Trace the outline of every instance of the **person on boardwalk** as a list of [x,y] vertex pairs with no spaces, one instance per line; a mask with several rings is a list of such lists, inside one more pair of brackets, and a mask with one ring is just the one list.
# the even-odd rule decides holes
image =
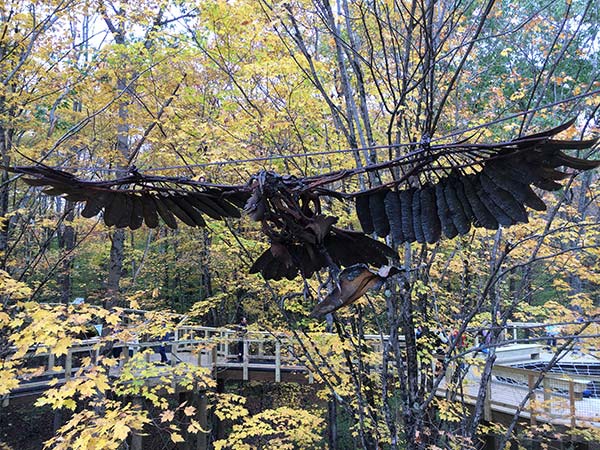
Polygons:
[[[171,346],[165,343],[169,341],[173,338],[174,334],[173,332],[164,330],[165,332],[158,340],[160,343],[160,345],[154,348],[155,352],[159,354],[161,358],[160,361],[161,364],[171,364],[167,356],[167,352],[171,352]],[[163,329],[167,327],[163,325]]]
[[238,362],[243,360],[245,336],[247,332],[247,325],[248,325],[246,317],[242,317],[237,327],[237,335],[241,338],[238,343]]

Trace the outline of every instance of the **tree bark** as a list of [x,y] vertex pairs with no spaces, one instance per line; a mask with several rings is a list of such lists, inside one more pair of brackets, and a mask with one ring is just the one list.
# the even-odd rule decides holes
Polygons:
[[[117,304],[119,300],[120,288],[120,282],[123,268],[124,246],[125,239],[124,230],[120,229],[116,229],[112,234],[108,277],[107,286],[107,299],[105,307],[109,308]],[[129,157],[129,120],[128,101],[124,100],[119,103],[116,147],[126,163]],[[116,43],[123,45],[126,41],[122,24],[116,29],[110,20],[107,16],[105,20],[112,32]],[[120,76],[116,86],[118,94],[128,89],[126,80]],[[124,168],[124,164],[119,164],[120,168]]]
[[64,255],[61,271],[58,278],[60,289],[60,302],[66,304],[70,301],[72,286],[72,275],[73,257],[71,253],[74,249],[76,240],[74,228],[71,224],[74,218],[74,203],[69,201],[65,201],[64,211],[65,213],[65,219],[58,234],[59,247]]
[[[0,217],[5,218],[8,212],[9,200],[9,189],[10,187],[8,183],[9,175],[6,170],[2,170],[1,178],[0,199]],[[6,252],[8,249],[8,243],[9,219],[3,219],[7,221],[0,225],[0,255],[2,255],[0,262],[0,270],[6,270]],[[10,160],[8,155],[9,145],[7,141],[7,134],[5,128],[0,126],[0,156],[2,159],[2,163],[5,167],[9,164]],[[4,101],[0,100],[0,105],[2,105]]]
[[119,299],[120,281],[122,272],[124,251],[124,241],[125,239],[124,230],[119,229],[112,231],[108,278],[107,281],[107,297],[104,306],[106,309],[116,305]]

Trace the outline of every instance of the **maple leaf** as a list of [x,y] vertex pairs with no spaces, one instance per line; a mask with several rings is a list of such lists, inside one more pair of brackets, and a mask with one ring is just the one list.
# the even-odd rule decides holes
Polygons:
[[125,440],[129,434],[130,430],[130,427],[126,425],[123,421],[119,421],[114,425],[113,429],[114,437],[118,440]]
[[171,434],[171,440],[175,443],[184,442],[184,440],[182,436],[178,433],[174,433],[176,432],[172,433]]
[[169,422],[173,420],[175,415],[174,411],[170,410],[166,410],[168,411],[164,411],[161,415],[161,422]]
[[200,432],[207,433],[208,431],[209,430],[204,430],[201,426],[196,420],[192,419],[191,418],[187,431],[194,434]]

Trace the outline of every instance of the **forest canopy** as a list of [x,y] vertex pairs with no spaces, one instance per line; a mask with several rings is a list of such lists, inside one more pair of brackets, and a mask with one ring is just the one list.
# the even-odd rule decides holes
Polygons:
[[[3,167],[0,188],[0,327],[0,394],[8,398],[22,383],[48,370],[30,362],[34,354],[55,354],[58,367],[70,350],[94,334],[93,325],[103,325],[93,344],[97,357],[82,363],[77,376],[42,393],[35,407],[55,415],[55,428],[39,433],[47,448],[125,448],[145,432],[164,437],[173,447],[202,435],[216,448],[435,448],[477,448],[488,433],[498,435],[498,448],[506,448],[510,440],[545,439],[556,431],[575,439],[600,440],[597,428],[554,430],[485,421],[483,397],[468,410],[461,395],[465,373],[445,382],[448,396],[434,396],[444,376],[435,363],[438,333],[456,333],[441,359],[479,370],[483,394],[508,322],[560,323],[569,339],[559,340],[556,351],[578,345],[583,354],[597,348],[600,275],[600,208],[598,171],[567,170],[559,190],[535,190],[548,209],[529,211],[528,222],[495,230],[473,228],[453,239],[408,243],[372,236],[395,251],[389,262],[403,268],[381,287],[323,320],[310,314],[336,287],[324,269],[305,279],[268,280],[248,270],[270,244],[249,216],[212,221],[204,228],[141,225],[136,231],[106,225],[102,218],[81,216],[85,206],[28,184],[6,168],[44,164],[92,181],[111,180],[137,172],[149,176],[186,177],[199,183],[241,185],[261,170],[308,178],[344,169],[355,170],[402,157],[423,145],[504,142],[575,121],[556,138],[564,140],[595,139],[600,132],[599,7],[597,0],[570,1],[296,0],[99,1],[53,0],[35,1],[0,1],[0,151]],[[262,409],[246,398],[244,389],[222,390],[208,369],[179,363],[165,368],[148,362],[141,351],[122,367],[112,348],[140,336],[156,341],[182,324],[215,327],[233,326],[247,316],[251,332],[261,330],[290,339],[293,356],[313,372],[318,386],[312,394],[287,386]],[[346,230],[362,230],[353,203],[322,197],[320,208]],[[374,171],[338,180],[329,187],[348,194],[381,185]],[[199,421],[200,404],[169,391],[170,382],[206,393],[211,424]],[[600,159],[598,145],[568,151],[573,158]],[[135,378],[165,377],[154,390],[139,386]],[[382,336],[379,348],[364,344],[366,335]],[[476,348],[476,338],[486,334],[486,353]],[[2,435],[0,446],[26,448]]]

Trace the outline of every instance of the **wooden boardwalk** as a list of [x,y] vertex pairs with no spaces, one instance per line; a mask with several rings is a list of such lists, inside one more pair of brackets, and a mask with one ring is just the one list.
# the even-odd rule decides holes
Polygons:
[[[208,368],[217,380],[311,383],[315,382],[315,376],[297,355],[299,348],[290,337],[263,332],[249,332],[243,338],[234,330],[206,327],[183,326],[177,329],[174,340],[165,342],[122,343],[115,345],[122,348],[122,357],[124,361],[132,354],[163,345],[168,346],[168,354],[171,364],[185,363]],[[600,398],[585,398],[586,391],[592,382],[600,384],[600,377],[550,373],[546,374],[542,383],[527,402],[522,402],[540,375],[537,371],[510,367],[508,363],[523,362],[539,360],[542,346],[530,344],[500,347],[498,351],[500,364],[494,366],[492,382],[487,391],[485,410],[486,419],[490,420],[499,414],[513,416],[519,406],[523,403],[519,416],[533,423],[545,422],[572,427],[579,426],[600,426]],[[45,368],[41,376],[24,381],[20,386],[3,399],[4,406],[14,397],[37,395],[48,388],[52,378],[62,383],[77,373],[77,362],[84,357],[97,357],[98,351],[95,341],[91,340],[71,348],[66,355],[59,359],[48,353],[37,352],[32,358]],[[473,405],[478,397],[479,381],[478,368],[472,366],[464,378],[462,400]],[[382,347],[381,336],[365,336],[374,349],[380,351]],[[159,353],[145,352],[144,357],[149,361],[160,362]],[[448,394],[444,380],[436,394],[445,398]],[[445,379],[450,379],[456,367],[449,366]],[[120,369],[114,368],[110,375],[117,377]]]

